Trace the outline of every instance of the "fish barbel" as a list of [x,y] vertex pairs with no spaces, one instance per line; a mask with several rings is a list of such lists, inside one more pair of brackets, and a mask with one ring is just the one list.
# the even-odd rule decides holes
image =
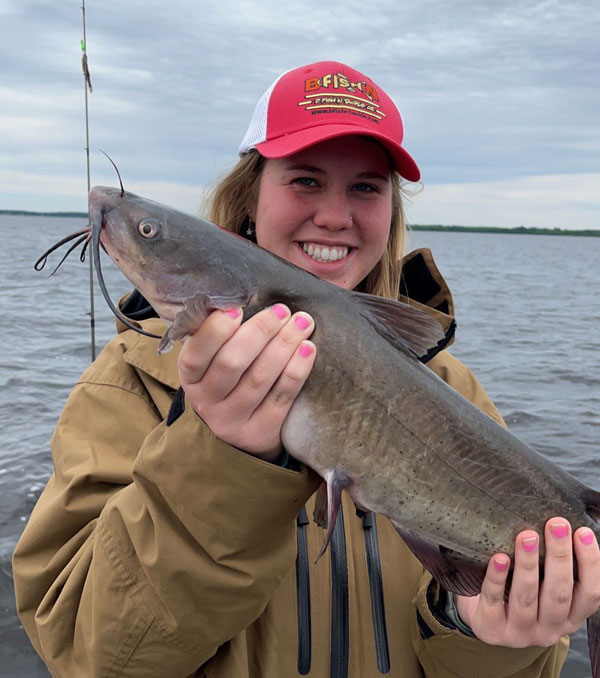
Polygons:
[[[465,596],[479,593],[490,556],[501,551],[514,556],[514,540],[519,531],[533,529],[542,534],[545,522],[557,514],[567,519],[574,529],[587,525],[599,537],[600,495],[536,452],[475,407],[426,367],[419,359],[445,337],[440,325],[427,314],[404,304],[339,288],[319,279],[267,251],[204,220],[117,189],[97,187],[90,192],[89,201],[94,245],[102,247],[169,326],[159,343],[160,352],[197,330],[211,310],[243,306],[245,319],[277,301],[310,314],[315,320],[314,342],[319,349],[312,372],[286,418],[281,432],[285,450],[323,476],[328,490],[317,497],[319,515],[327,515],[327,544],[344,489],[360,509],[386,515],[422,564],[445,589]],[[594,678],[600,678],[600,611],[588,619],[588,640]],[[539,555],[543,566],[543,539]]]

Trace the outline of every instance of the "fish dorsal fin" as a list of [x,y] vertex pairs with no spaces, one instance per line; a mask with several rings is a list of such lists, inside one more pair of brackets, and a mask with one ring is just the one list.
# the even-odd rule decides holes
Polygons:
[[367,319],[378,333],[398,349],[406,351],[408,349],[418,357],[424,356],[432,349],[436,347],[446,339],[444,329],[441,324],[427,313],[402,302],[359,292],[352,292],[353,300],[359,305],[361,315]]

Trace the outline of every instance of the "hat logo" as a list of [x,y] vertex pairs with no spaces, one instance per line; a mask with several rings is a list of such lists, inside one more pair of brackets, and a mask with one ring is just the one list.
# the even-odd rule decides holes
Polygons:
[[[306,79],[304,85],[305,94],[303,99],[297,104],[313,114],[324,113],[348,113],[361,116],[378,122],[386,117],[379,104],[379,96],[376,88],[371,84],[365,81],[353,82],[341,73],[332,73]],[[338,90],[335,94],[332,90]],[[321,90],[330,90],[325,92]]]

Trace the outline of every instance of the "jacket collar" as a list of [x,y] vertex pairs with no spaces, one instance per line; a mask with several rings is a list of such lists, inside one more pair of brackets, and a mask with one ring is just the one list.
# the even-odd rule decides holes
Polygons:
[[428,248],[420,248],[409,253],[403,258],[399,300],[416,307],[434,317],[442,325],[446,338],[421,358],[422,362],[427,362],[438,353],[453,343],[456,327],[456,322],[454,318],[454,305],[451,293],[447,284],[436,265],[431,252]]
[[[123,357],[126,363],[147,374],[174,391],[180,387],[178,376],[177,361],[182,344],[176,343],[169,352],[159,355],[157,351],[158,339],[131,332],[131,338],[127,337],[126,348]],[[150,317],[142,322],[138,320],[132,320],[135,324],[154,334],[160,335],[164,334],[166,327],[162,319],[158,317]],[[117,319],[116,324],[118,334],[122,333],[129,328]],[[118,304],[121,309],[130,295],[126,295]]]

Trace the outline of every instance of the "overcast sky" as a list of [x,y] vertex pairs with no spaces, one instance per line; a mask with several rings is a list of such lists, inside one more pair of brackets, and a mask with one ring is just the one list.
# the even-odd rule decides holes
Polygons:
[[[396,100],[406,125],[405,146],[421,166],[423,182],[408,209],[409,222],[477,225],[600,228],[600,4],[595,0],[503,0],[439,0],[359,2],[285,1],[86,0],[87,50],[93,88],[89,105],[92,184],[115,184],[116,178],[100,147],[114,157],[127,189],[187,211],[198,211],[203,190],[232,165],[256,101],[282,70],[324,59],[340,60],[368,74]],[[0,0],[0,208],[38,210],[86,210],[84,99],[80,41],[82,34],[81,0]]]

